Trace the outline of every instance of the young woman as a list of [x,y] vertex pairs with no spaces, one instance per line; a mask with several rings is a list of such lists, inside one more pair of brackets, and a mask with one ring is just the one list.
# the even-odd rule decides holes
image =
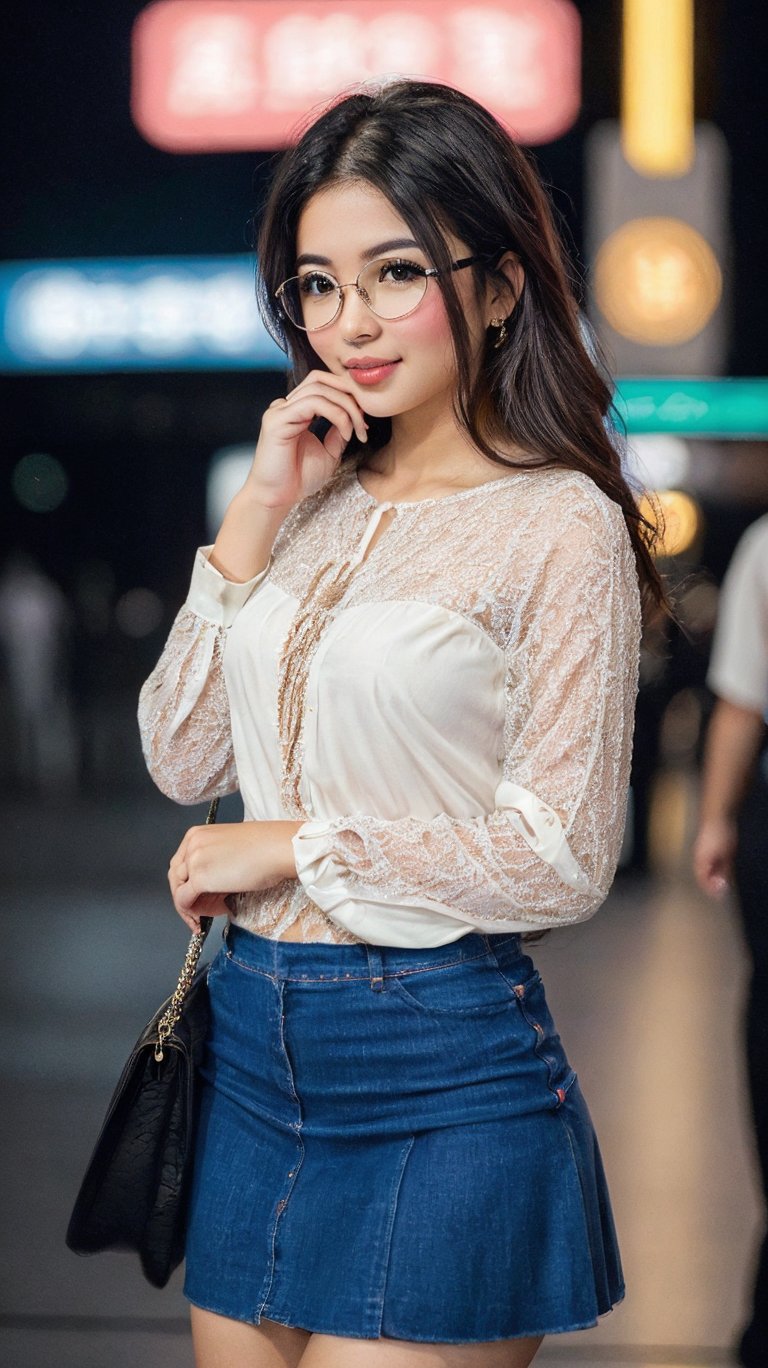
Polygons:
[[521,936],[589,918],[606,897],[621,847],[636,686],[641,591],[661,597],[643,527],[606,427],[611,393],[585,348],[547,198],[529,159],[479,104],[445,86],[401,80],[344,97],[320,116],[280,162],[258,244],[264,319],[290,355],[292,388],[265,412],[252,468],[213,545],[198,551],[189,596],[140,701],[146,761],[159,787],[183,804],[240,789],[245,821],[189,830],[169,866],[174,906],[192,929],[203,915],[226,915],[225,942],[210,971],[212,1019],[188,1238],[186,1280],[199,1368],[405,1368],[415,1364],[525,1368],[545,1335],[592,1325],[624,1295],[618,1250],[595,1133]]

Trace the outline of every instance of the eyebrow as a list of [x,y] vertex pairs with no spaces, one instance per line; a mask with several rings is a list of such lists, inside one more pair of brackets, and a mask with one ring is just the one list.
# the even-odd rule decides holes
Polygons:
[[[361,254],[361,259],[366,262],[373,260],[392,251],[408,248],[421,250],[420,245],[414,240],[410,238],[395,238],[376,245]],[[329,267],[333,264],[329,258],[316,254],[305,253],[299,256],[296,261],[296,269],[311,264],[316,264]]]

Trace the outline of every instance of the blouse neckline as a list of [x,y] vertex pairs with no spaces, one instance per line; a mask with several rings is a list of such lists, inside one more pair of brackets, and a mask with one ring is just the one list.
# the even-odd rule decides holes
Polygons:
[[[500,485],[509,482],[511,475],[505,475],[493,480],[486,481],[466,489],[455,491],[451,494],[428,497],[420,500],[380,500],[364,488],[359,479],[358,470],[355,466],[351,479],[352,486],[369,502],[378,506],[383,505],[387,507],[416,507],[451,501],[456,501],[475,494],[480,490]],[[514,474],[524,473],[515,469]]]

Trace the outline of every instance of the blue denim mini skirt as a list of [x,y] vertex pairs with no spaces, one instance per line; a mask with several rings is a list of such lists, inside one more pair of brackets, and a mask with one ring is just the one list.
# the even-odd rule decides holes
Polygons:
[[258,1324],[262,1316],[286,1325],[340,1336],[467,1344],[590,1327],[624,1295],[621,1265],[601,1159],[588,1110],[550,1016],[540,976],[515,935],[469,934],[447,946],[422,949],[274,941],[230,924],[209,973],[212,1020],[206,1061],[186,1252],[185,1296],[195,1305],[237,1320]]

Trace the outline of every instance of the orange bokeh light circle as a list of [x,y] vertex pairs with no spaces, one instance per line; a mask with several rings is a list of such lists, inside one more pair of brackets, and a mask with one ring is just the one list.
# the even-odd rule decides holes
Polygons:
[[646,345],[675,345],[690,340],[706,326],[718,305],[722,292],[722,273],[714,252],[704,237],[688,223],[675,218],[649,217],[628,221],[608,237],[597,252],[594,275],[595,297],[600,311],[616,332],[633,341]]

